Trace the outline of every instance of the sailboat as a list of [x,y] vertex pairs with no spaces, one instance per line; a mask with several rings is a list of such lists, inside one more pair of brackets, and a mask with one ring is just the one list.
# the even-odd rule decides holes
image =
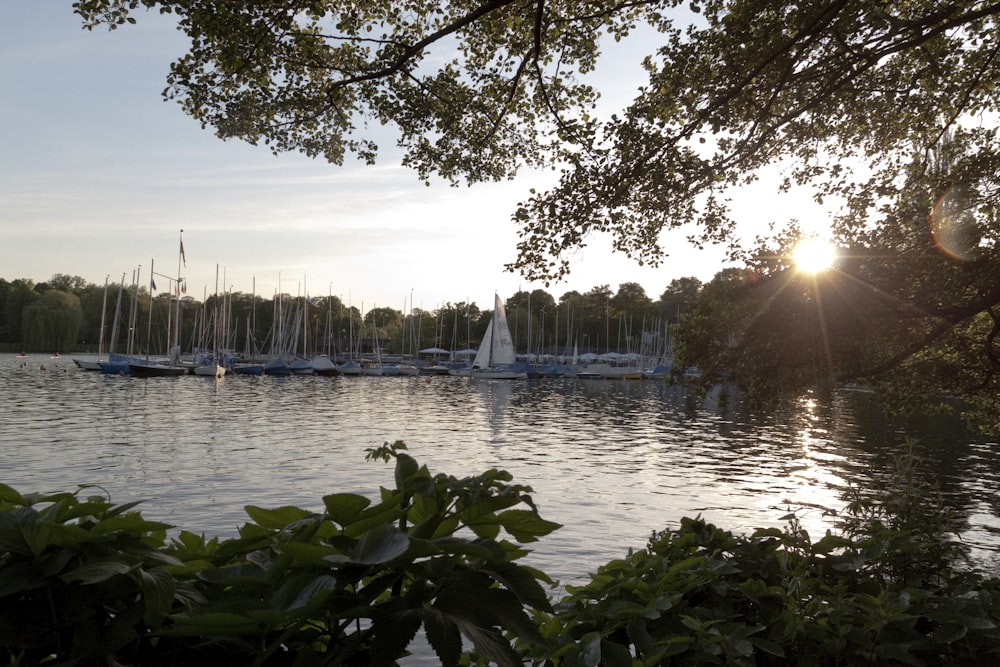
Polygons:
[[503,304],[499,296],[495,294],[495,302],[493,315],[473,363],[470,377],[481,379],[525,379],[528,374],[522,370],[516,370],[511,367],[516,361],[514,346]]
[[128,363],[131,356],[134,339],[133,335],[135,319],[138,275],[136,271],[133,271],[133,293],[127,329],[129,333],[126,343],[126,355],[115,354],[115,344],[117,340],[120,323],[121,306],[125,280],[125,276],[123,272],[121,284],[119,288],[111,334],[109,339],[108,360],[98,360],[99,366],[102,374],[117,375],[129,375]]
[[[182,260],[186,264],[182,234],[181,230],[177,278],[155,273],[153,261],[150,266],[150,303],[146,342],[147,347],[145,359],[131,358],[128,365],[130,375],[137,377],[171,377],[190,374],[190,367],[180,364],[180,303],[182,282],[181,269]],[[155,290],[155,274],[174,282],[174,314],[168,318],[167,329],[167,350],[168,358],[164,360],[150,360],[149,349],[152,343],[153,294]],[[171,319],[173,319],[173,328],[171,331]]]
[[362,360],[361,367],[361,371],[362,375],[379,377],[384,375],[384,370],[381,359],[381,353],[378,340],[377,325],[375,318],[374,310],[372,310],[372,358]]
[[[213,343],[211,355],[200,360],[193,370],[194,375],[219,379],[225,376],[227,369],[221,362],[219,339],[220,335],[222,312],[219,306],[218,283],[218,276],[219,268],[217,263],[216,269],[215,294],[215,307],[212,322]],[[207,325],[207,316],[205,320]]]
[[327,349],[325,354],[314,356],[310,361],[314,374],[322,376],[333,376],[338,374],[337,368],[331,358],[332,322],[332,294],[329,294],[327,304],[325,337]]
[[99,333],[98,356],[96,360],[82,359],[73,358],[73,361],[80,369],[101,371],[100,363],[103,359],[104,351],[105,327],[106,311],[109,280],[110,276],[108,275],[105,282],[102,301],[101,320]]

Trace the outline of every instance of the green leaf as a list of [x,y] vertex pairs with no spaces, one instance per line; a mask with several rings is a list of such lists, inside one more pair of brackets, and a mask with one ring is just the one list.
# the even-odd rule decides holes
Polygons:
[[0,599],[24,591],[45,587],[49,584],[48,580],[39,574],[36,561],[24,561],[5,564],[0,568]]
[[333,547],[309,543],[293,542],[282,542],[276,546],[281,553],[291,555],[298,563],[313,567],[327,567],[329,562],[328,558],[331,556],[342,555],[340,551]]
[[964,624],[948,623],[938,628],[933,634],[933,639],[938,642],[943,643],[952,643],[966,636],[967,632],[967,628]]
[[748,640],[756,647],[765,652],[775,656],[785,658],[785,653],[783,647],[779,644],[773,641],[757,637],[752,637]]
[[607,667],[630,667],[632,663],[632,657],[627,647],[612,641],[606,640],[601,641],[602,660],[602,664]]
[[371,505],[371,500],[363,496],[349,493],[324,495],[323,500],[328,517],[337,524],[344,527],[356,519],[364,509]]
[[520,542],[525,543],[536,541],[538,537],[546,535],[561,527],[559,524],[542,519],[536,512],[525,510],[508,510],[498,515],[498,520],[507,532]]
[[35,510],[27,507],[19,507],[12,510],[0,513],[0,552],[8,552],[19,555],[35,555],[26,533],[29,531],[33,532],[39,516]]
[[462,647],[461,634],[457,625],[449,621],[447,615],[430,605],[425,605],[423,612],[425,631],[428,641],[434,650],[442,665],[446,667],[457,665],[461,655]]
[[23,506],[27,505],[27,501],[21,494],[11,487],[0,482],[0,502],[8,502],[16,505]]
[[160,630],[160,634],[168,636],[200,636],[238,637],[258,633],[261,624],[255,619],[245,615],[229,612],[215,612],[191,616],[178,615],[172,617],[173,627]]
[[520,657],[498,631],[491,628],[482,627],[459,620],[458,624],[464,636],[470,640],[477,651],[486,659],[503,667],[523,667],[523,662]]
[[404,488],[406,480],[418,472],[420,468],[415,459],[407,454],[403,453],[397,453],[397,457],[394,474],[395,478],[396,488],[400,490]]
[[501,527],[499,521],[495,515],[485,515],[474,520],[466,522],[467,527],[472,530],[477,537],[489,540],[494,540],[499,536]]
[[125,532],[136,535],[158,531],[168,530],[174,526],[160,522],[148,521],[144,519],[137,513],[129,513],[124,515],[109,516],[100,520],[93,528],[94,534],[107,534],[117,532]]
[[353,554],[357,562],[369,564],[378,564],[385,563],[404,554],[408,548],[409,540],[407,536],[391,526],[386,525],[374,529],[361,536]]
[[157,627],[169,612],[171,608],[176,587],[176,579],[165,571],[159,568],[148,570],[140,570],[140,583],[142,591],[144,607],[143,614],[143,620],[148,627]]
[[626,628],[626,632],[630,640],[636,647],[639,656],[649,656],[653,651],[653,641],[651,636],[648,631],[645,620],[641,618],[633,618],[628,621]]
[[390,525],[382,525],[367,532],[361,536],[351,553],[347,555],[335,554],[325,558],[327,562],[342,563],[353,563],[371,565],[386,563],[406,553],[409,543],[408,537]]
[[997,627],[987,616],[970,616],[968,615],[963,617],[963,622],[969,629],[978,630],[991,630]]
[[274,509],[266,509],[251,505],[248,505],[244,508],[250,518],[263,528],[280,530],[292,523],[306,518],[313,515],[313,513],[297,507],[291,506],[287,506]]
[[137,567],[121,561],[98,561],[85,564],[62,576],[62,580],[69,582],[75,581],[86,585],[99,583],[107,580],[114,576],[128,573]]
[[601,661],[601,653],[602,639],[599,633],[591,632],[583,636],[579,642],[583,664],[587,667],[597,667]]
[[405,655],[406,648],[415,636],[421,625],[423,617],[419,610],[411,606],[423,596],[419,593],[414,597],[407,595],[405,600],[395,599],[386,606],[396,608],[384,616],[385,605],[372,615],[372,648],[366,664],[376,667],[383,665],[388,667],[399,664],[399,659]]
[[551,602],[543,587],[539,583],[531,570],[513,563],[499,562],[493,562],[479,571],[490,574],[509,591],[518,597],[523,603],[540,610],[547,612],[551,611]]
[[359,537],[369,530],[379,526],[395,523],[404,513],[399,504],[401,498],[393,493],[391,499],[367,508],[349,524],[343,527],[344,534],[351,537]]
[[275,605],[279,610],[290,611],[308,609],[314,609],[322,604],[338,586],[336,579],[329,575],[312,576],[307,574],[289,580],[275,595]]

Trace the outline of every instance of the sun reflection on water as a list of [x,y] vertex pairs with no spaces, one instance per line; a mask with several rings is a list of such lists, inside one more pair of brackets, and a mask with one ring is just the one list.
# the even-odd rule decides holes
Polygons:
[[[414,457],[433,472],[465,477],[495,467],[510,471],[515,483],[531,485],[542,516],[565,526],[532,547],[531,562],[561,581],[574,583],[600,564],[643,545],[651,533],[697,515],[735,532],[788,525],[782,517],[793,510],[813,537],[834,526],[825,509],[840,511],[845,486],[870,482],[876,470],[886,465],[897,434],[876,414],[844,394],[810,394],[772,415],[741,415],[735,400],[723,411],[713,396],[704,403],[692,402],[681,389],[650,381],[554,381],[478,383],[464,378],[226,378],[215,384],[195,378],[136,380],[72,371],[45,375],[1,367],[0,398],[8,408],[0,415],[4,481],[23,492],[65,490],[82,483],[102,484],[117,502],[146,499],[143,515],[207,534],[231,535],[246,518],[243,505],[318,507],[323,495],[334,492],[378,493],[378,486],[392,484],[392,467],[364,462],[365,449],[402,439]],[[995,498],[1000,481],[1000,450],[956,440],[940,458],[949,465],[935,469],[977,498]],[[987,544],[1000,542],[988,529],[1000,523],[1000,502],[970,504],[982,529],[971,537]]]

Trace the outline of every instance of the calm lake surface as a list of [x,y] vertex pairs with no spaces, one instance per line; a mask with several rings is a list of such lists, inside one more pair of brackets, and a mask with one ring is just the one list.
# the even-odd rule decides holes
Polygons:
[[365,449],[403,439],[412,455],[432,471],[462,476],[497,467],[511,471],[515,482],[531,485],[542,516],[565,526],[533,546],[529,561],[564,583],[580,583],[601,564],[644,544],[651,532],[699,514],[727,529],[746,532],[757,526],[783,526],[782,515],[795,508],[814,539],[833,524],[820,508],[843,509],[841,494],[848,484],[864,486],[884,475],[910,436],[921,438],[915,449],[926,460],[925,474],[936,480],[969,522],[961,537],[975,546],[980,561],[989,567],[1000,544],[1000,450],[994,441],[970,437],[956,420],[927,420],[898,424],[888,422],[868,395],[852,392],[804,396],[777,414],[757,418],[719,409],[714,402],[695,403],[681,390],[656,381],[571,380],[485,381],[454,377],[324,377],[128,378],[78,370],[70,359],[33,355],[21,360],[10,354],[0,359],[0,480],[25,493],[70,490],[81,484],[101,485],[116,504],[144,498],[142,515],[196,532],[230,537],[246,518],[243,505],[320,507],[323,494],[358,491],[374,497],[379,485],[392,485],[392,466],[364,461]]

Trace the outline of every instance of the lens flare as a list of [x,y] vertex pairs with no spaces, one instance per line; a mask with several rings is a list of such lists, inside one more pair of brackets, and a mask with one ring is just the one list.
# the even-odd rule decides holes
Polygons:
[[831,241],[813,236],[799,241],[791,255],[798,271],[809,273],[819,273],[832,267],[837,257],[836,247]]
[[936,201],[930,216],[930,230],[935,244],[941,252],[954,259],[961,261],[971,261],[978,256],[981,236],[969,203],[969,198],[961,187],[950,189]]

